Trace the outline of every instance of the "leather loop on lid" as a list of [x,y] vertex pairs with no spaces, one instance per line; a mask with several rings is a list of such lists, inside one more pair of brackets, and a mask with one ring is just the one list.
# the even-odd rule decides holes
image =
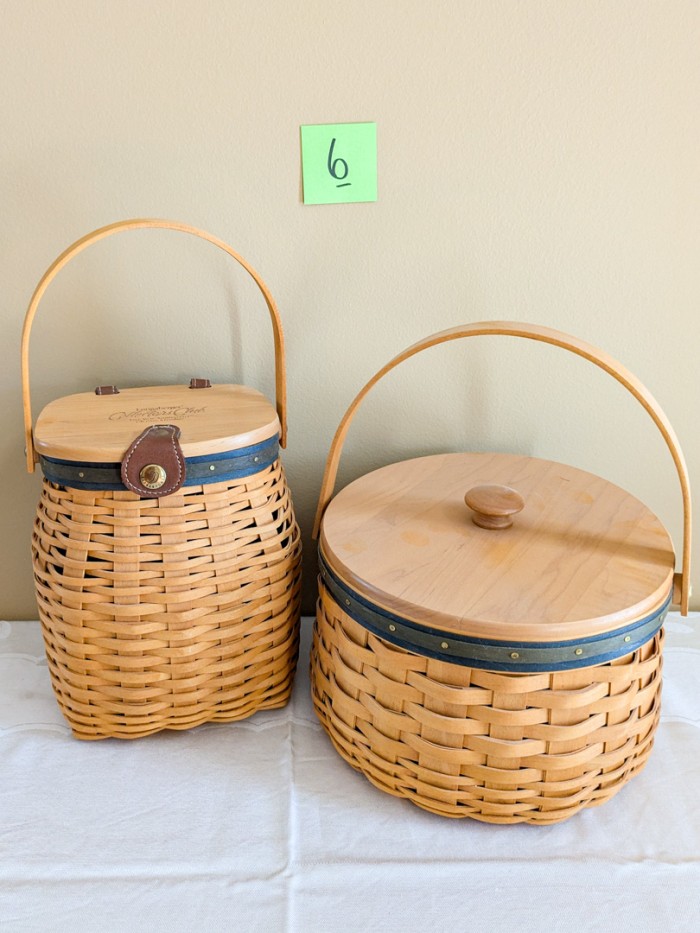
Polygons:
[[274,340],[276,403],[280,426],[280,447],[286,447],[286,370],[284,336],[277,307],[266,285],[251,265],[225,242],[207,232],[179,222],[149,218],[139,218],[109,224],[82,237],[65,250],[51,265],[44,274],[35,289],[25,316],[21,342],[21,374],[27,471],[32,474],[39,456],[34,444],[33,424],[29,377],[29,344],[33,321],[44,293],[50,284],[63,267],[88,246],[116,233],[138,229],[156,228],[177,231],[198,237],[209,242],[229,255],[252,277],[263,297],[271,319]]
[[119,390],[116,385],[102,385],[96,387],[94,391],[96,395],[112,395],[119,394]]
[[175,425],[152,425],[138,436],[128,448],[121,465],[121,477],[125,486],[142,497],[151,498],[170,494],[178,490],[183,484],[186,474],[184,458],[178,440],[180,436],[180,428]]

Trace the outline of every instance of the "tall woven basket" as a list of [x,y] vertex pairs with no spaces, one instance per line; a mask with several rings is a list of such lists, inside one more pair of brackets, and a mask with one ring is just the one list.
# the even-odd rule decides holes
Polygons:
[[[336,433],[326,465],[314,533],[320,540],[319,596],[311,662],[313,700],[318,717],[341,756],[379,788],[437,814],[496,823],[555,823],[613,796],[647,762],[659,718],[664,617],[673,601],[688,613],[691,506],[687,469],[673,428],[646,388],[618,362],[585,342],[550,329],[519,323],[486,321],[432,335],[398,355],[371,379],[350,405]],[[676,574],[673,546],[662,524],[639,500],[595,475],[557,463],[504,453],[447,453],[396,463],[361,477],[333,497],[338,464],[349,425],[367,392],[400,362],[438,343],[480,335],[513,336],[559,346],[597,365],[624,386],[650,414],[671,452],[681,485],[684,513],[682,570]]]
[[[210,721],[237,721],[261,709],[282,707],[289,698],[297,659],[300,605],[300,538],[278,450],[286,441],[284,340],[277,308],[264,282],[243,258],[214,236],[181,223],[144,219],[120,222],[97,230],[73,244],[52,264],[38,284],[27,311],[22,340],[22,383],[28,471],[39,462],[45,475],[31,540],[37,598],[53,690],[76,738],[135,738],[166,729],[182,730]],[[277,411],[258,391],[239,385],[211,385],[208,379],[193,379],[190,386],[161,386],[120,390],[111,385],[53,401],[42,411],[33,429],[29,383],[29,340],[34,317],[46,289],[60,270],[86,247],[113,234],[141,228],[161,228],[193,235],[216,245],[243,266],[258,285],[271,316],[275,347]]]

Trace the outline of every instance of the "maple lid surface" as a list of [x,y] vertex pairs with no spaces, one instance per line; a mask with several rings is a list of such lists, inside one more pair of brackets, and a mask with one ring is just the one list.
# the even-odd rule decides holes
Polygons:
[[118,394],[97,395],[93,392],[80,393],[58,399],[48,404],[39,415],[34,431],[34,444],[39,455],[65,460],[113,463],[120,461],[135,438],[146,428],[154,424],[175,424],[181,429],[180,444],[185,458],[236,450],[261,442],[279,433],[280,427],[276,409],[260,392],[247,386],[222,385],[193,389],[183,385],[121,389]]
[[[613,631],[659,609],[671,591],[675,560],[670,537],[656,516],[640,500],[598,476],[555,462],[507,454],[462,453],[434,455],[392,464],[359,478],[336,495],[324,513],[319,544],[330,569],[350,588],[380,608],[415,623],[478,638],[556,641]],[[512,527],[488,529],[475,524],[464,499],[469,489],[496,484],[510,487],[522,497],[524,508],[512,516]]]

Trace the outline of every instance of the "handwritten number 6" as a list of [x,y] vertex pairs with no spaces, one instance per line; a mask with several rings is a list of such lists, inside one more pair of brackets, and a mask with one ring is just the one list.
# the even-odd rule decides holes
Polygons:
[[[347,162],[343,159],[339,157],[334,159],[333,154],[337,138],[333,138],[330,145],[328,156],[327,166],[329,173],[333,178],[342,182],[348,176],[349,170]],[[346,182],[335,187],[342,187],[349,186],[351,182]],[[342,175],[338,171],[338,166],[342,167]]]

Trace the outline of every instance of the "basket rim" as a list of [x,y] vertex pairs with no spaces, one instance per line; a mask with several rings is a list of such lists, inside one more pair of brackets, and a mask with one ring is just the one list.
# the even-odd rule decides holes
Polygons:
[[352,588],[332,570],[321,548],[319,548],[319,567],[320,581],[344,613],[369,631],[393,645],[416,654],[468,667],[514,673],[534,673],[562,671],[594,666],[611,661],[631,653],[654,637],[662,626],[671,604],[672,590],[658,608],[635,622],[609,632],[561,641],[508,641],[467,636],[438,629],[407,619],[375,604]]
[[[186,478],[182,486],[204,485],[238,479],[254,474],[272,465],[279,456],[279,435],[275,434],[272,438],[246,447],[224,452],[185,458]],[[45,479],[61,486],[84,490],[101,491],[114,490],[124,491],[128,489],[121,480],[121,464],[90,461],[71,461],[40,455],[39,460]]]

